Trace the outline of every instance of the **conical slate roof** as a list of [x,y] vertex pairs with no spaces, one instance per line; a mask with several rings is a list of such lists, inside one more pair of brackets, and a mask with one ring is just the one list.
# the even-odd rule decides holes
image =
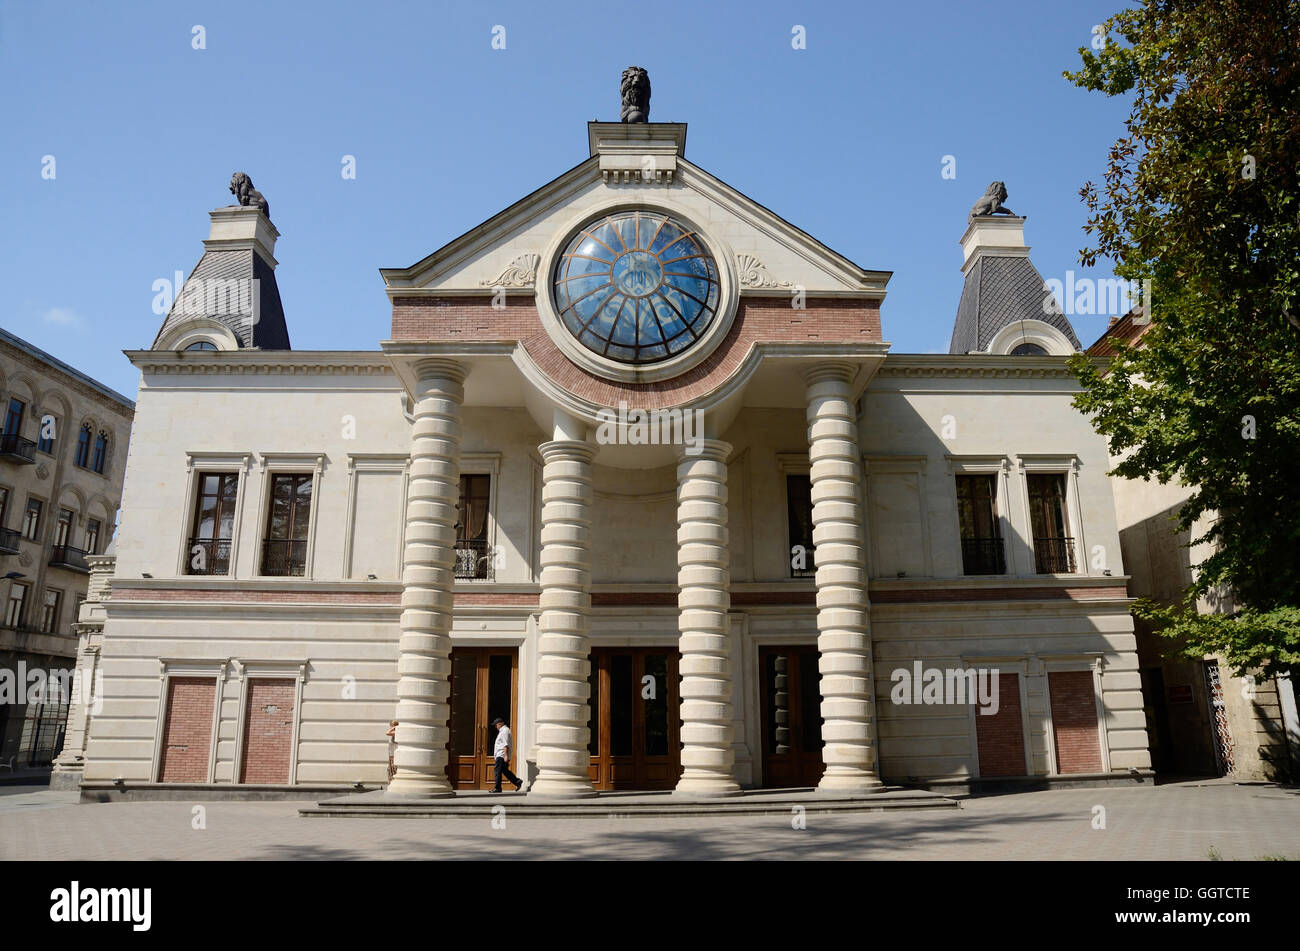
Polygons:
[[1000,255],[984,252],[971,266],[967,272],[954,326],[949,352],[955,354],[986,351],[997,333],[1010,324],[1029,319],[1043,321],[1063,333],[1077,351],[1082,349],[1073,329],[1045,284],[1040,274],[1026,255]]
[[174,328],[195,318],[208,318],[219,322],[231,330],[242,346],[273,350],[291,350],[285,317],[273,268],[252,248],[238,249],[206,250],[174,301],[154,342],[154,346]]

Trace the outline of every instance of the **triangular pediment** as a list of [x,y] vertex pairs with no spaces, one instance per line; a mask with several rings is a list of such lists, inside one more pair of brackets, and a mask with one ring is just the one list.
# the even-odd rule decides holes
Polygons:
[[864,269],[680,155],[673,156],[671,176],[663,174],[612,173],[600,154],[593,156],[408,268],[381,269],[390,296],[483,294],[503,286],[507,293],[533,293],[537,273],[546,270],[560,245],[581,225],[603,213],[623,208],[649,207],[675,213],[693,224],[732,260],[741,294],[790,294],[801,288],[810,296],[883,298],[891,272]]

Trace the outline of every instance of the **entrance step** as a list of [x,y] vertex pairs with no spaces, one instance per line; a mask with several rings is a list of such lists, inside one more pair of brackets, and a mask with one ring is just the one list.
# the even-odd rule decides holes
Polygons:
[[606,792],[592,798],[567,800],[531,798],[527,793],[494,794],[484,791],[467,791],[442,799],[388,798],[382,790],[329,799],[299,809],[299,815],[315,817],[491,817],[493,806],[504,805],[510,818],[629,818],[643,816],[789,815],[798,806],[810,814],[853,813],[916,809],[960,809],[960,802],[937,793],[889,786],[882,792],[859,796],[845,796],[819,793],[813,789],[751,790],[735,796],[715,798],[688,798],[675,796],[670,792]]

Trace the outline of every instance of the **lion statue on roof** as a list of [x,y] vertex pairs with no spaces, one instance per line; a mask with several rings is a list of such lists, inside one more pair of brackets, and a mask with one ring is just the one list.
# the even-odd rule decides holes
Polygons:
[[1004,207],[1002,203],[1007,198],[1007,191],[1004,183],[1000,181],[994,181],[989,185],[984,194],[973,206],[970,211],[968,221],[975,217],[999,214],[1015,215],[1010,209]]
[[256,206],[269,218],[269,204],[261,192],[254,187],[250,177],[242,171],[237,171],[232,176],[229,187],[230,192],[234,194],[240,206]]
[[621,121],[625,123],[639,123],[648,122],[651,87],[647,71],[641,67],[630,66],[623,72],[620,84],[622,102],[621,109]]

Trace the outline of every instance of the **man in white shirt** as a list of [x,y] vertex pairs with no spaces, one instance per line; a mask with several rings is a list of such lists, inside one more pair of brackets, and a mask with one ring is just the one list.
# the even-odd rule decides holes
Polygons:
[[497,717],[492,723],[498,728],[494,746],[495,772],[495,783],[492,793],[502,793],[501,781],[503,774],[515,786],[516,792],[522,788],[522,782],[509,768],[509,762],[511,739],[511,730],[501,717]]

